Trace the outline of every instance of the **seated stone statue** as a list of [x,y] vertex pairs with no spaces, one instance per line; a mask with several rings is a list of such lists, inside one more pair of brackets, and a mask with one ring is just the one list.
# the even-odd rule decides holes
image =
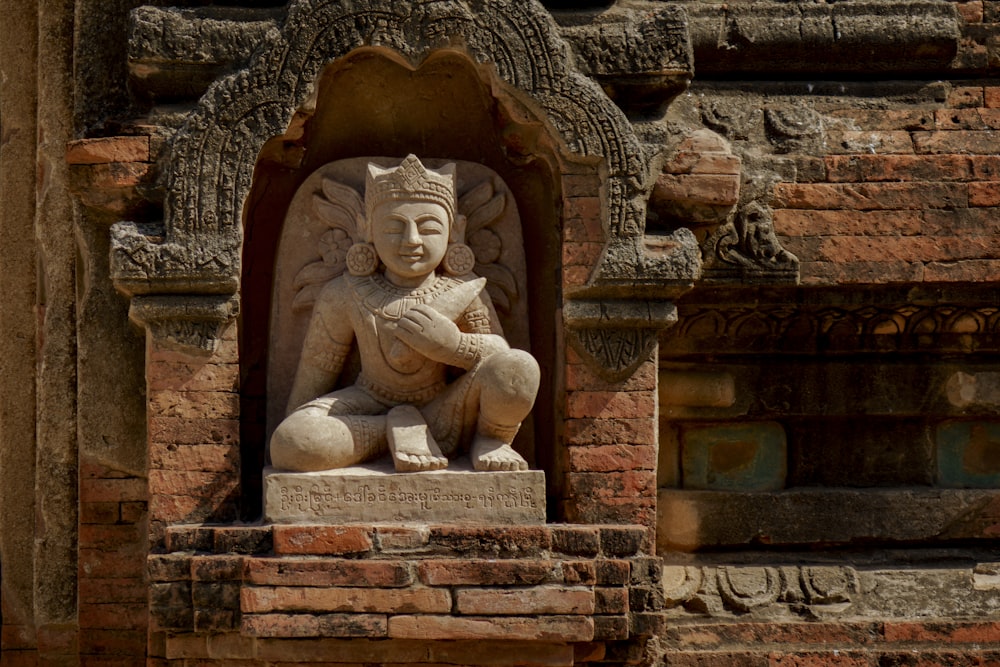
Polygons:
[[[484,288],[487,280],[472,274],[475,258],[463,241],[465,219],[456,212],[455,164],[431,171],[411,154],[395,169],[368,164],[363,208],[357,191],[344,187],[359,213],[346,261],[348,272],[328,282],[321,290],[312,311],[284,420],[279,423],[269,442],[273,466],[294,471],[316,471],[347,467],[391,453],[397,471],[439,470],[467,449],[476,470],[525,470],[528,463],[510,445],[533,404],[539,385],[539,365],[528,353],[508,347],[492,303]],[[334,391],[351,348],[356,343],[362,367],[355,384]]]

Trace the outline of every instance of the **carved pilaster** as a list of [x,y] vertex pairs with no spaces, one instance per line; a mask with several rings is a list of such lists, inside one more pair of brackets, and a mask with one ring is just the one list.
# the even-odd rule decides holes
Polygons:
[[137,324],[146,328],[160,347],[174,347],[189,353],[212,354],[216,349],[225,328],[239,312],[238,299],[230,295],[206,296],[159,295],[155,296],[137,296],[132,299],[129,312],[130,319]]

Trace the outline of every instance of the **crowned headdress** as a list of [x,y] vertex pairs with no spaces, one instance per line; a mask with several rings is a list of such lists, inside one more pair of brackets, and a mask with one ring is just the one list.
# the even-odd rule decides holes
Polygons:
[[433,202],[441,205],[448,211],[450,224],[454,222],[456,209],[456,165],[452,163],[445,164],[440,170],[427,169],[414,154],[410,154],[395,168],[382,168],[374,164],[369,163],[366,180],[365,201],[368,220],[374,219],[373,211],[381,202],[397,200],[412,200]]

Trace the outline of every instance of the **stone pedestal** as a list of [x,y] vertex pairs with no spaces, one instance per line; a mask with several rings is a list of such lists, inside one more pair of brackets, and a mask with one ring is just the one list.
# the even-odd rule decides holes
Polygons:
[[495,472],[473,471],[469,459],[463,458],[451,462],[448,469],[424,472],[396,473],[388,459],[340,470],[308,473],[285,472],[270,468],[264,470],[264,520],[271,523],[320,523],[337,524],[361,522],[370,523],[399,521],[458,524],[543,524],[545,520],[545,484],[543,471]]

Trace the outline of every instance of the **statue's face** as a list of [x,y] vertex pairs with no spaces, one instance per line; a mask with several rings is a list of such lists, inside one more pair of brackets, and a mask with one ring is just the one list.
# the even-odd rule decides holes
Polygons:
[[440,204],[424,201],[401,200],[384,202],[375,207],[371,227],[374,246],[387,271],[401,278],[412,280],[425,277],[435,270],[443,259],[448,246],[449,230],[449,220],[447,210]]

